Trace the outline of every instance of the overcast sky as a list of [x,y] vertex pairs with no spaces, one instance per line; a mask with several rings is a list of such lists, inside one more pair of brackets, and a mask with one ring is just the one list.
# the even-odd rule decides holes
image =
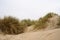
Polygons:
[[27,18],[32,19],[37,19],[45,15],[49,12],[54,12],[58,14],[60,13],[60,0],[0,0],[0,17],[8,16],[12,16],[16,17],[20,19],[29,19]]

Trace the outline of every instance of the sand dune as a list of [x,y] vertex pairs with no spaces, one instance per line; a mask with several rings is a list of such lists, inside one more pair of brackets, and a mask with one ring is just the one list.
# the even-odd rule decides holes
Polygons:
[[43,31],[39,32],[41,31],[36,32],[23,34],[23,40],[60,40],[60,29],[55,29],[53,30]]
[[60,40],[60,29],[52,29],[54,30],[42,31],[32,32],[20,34],[18,35],[0,35],[0,40]]
[[[26,29],[25,32],[25,33],[17,35],[6,35],[0,34],[0,40],[60,40],[60,28],[58,29],[54,29],[59,26],[55,25],[59,22],[57,20],[59,19],[58,16],[54,16],[53,18],[49,19],[51,21],[47,24],[49,24],[47,28],[46,29],[46,30],[39,31],[31,32],[29,32],[33,30],[32,26],[28,27],[27,31]],[[49,29],[50,29],[50,30],[49,31]]]

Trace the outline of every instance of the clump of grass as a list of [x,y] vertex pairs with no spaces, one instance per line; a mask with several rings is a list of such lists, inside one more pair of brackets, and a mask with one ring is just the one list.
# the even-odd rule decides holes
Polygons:
[[35,27],[33,28],[38,29],[42,29],[46,28],[48,24],[46,23],[50,20],[47,19],[54,17],[52,16],[57,14],[52,13],[48,13],[47,15],[42,18],[39,19],[35,25]]
[[58,21],[57,25],[58,27],[56,28],[60,28],[60,15],[59,18],[57,21]]
[[23,28],[24,27],[20,26],[20,24],[19,20],[13,17],[9,16],[10,17],[5,17],[2,19],[0,19],[0,29],[3,33],[8,34],[16,34],[23,33]]

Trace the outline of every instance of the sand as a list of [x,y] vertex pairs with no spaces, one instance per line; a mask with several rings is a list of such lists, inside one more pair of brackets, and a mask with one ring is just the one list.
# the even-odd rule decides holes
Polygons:
[[52,29],[54,30],[43,31],[31,32],[21,34],[17,35],[4,35],[0,34],[0,40],[60,40],[60,29]]

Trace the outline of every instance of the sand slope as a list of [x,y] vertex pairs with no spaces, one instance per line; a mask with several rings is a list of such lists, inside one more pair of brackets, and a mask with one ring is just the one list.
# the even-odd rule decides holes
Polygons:
[[43,31],[39,32],[41,31],[36,32],[23,34],[23,40],[60,40],[60,29],[55,29],[53,30]]
[[60,29],[52,29],[54,30],[43,31],[39,31],[35,32],[25,33],[17,35],[0,35],[0,40],[60,40]]

